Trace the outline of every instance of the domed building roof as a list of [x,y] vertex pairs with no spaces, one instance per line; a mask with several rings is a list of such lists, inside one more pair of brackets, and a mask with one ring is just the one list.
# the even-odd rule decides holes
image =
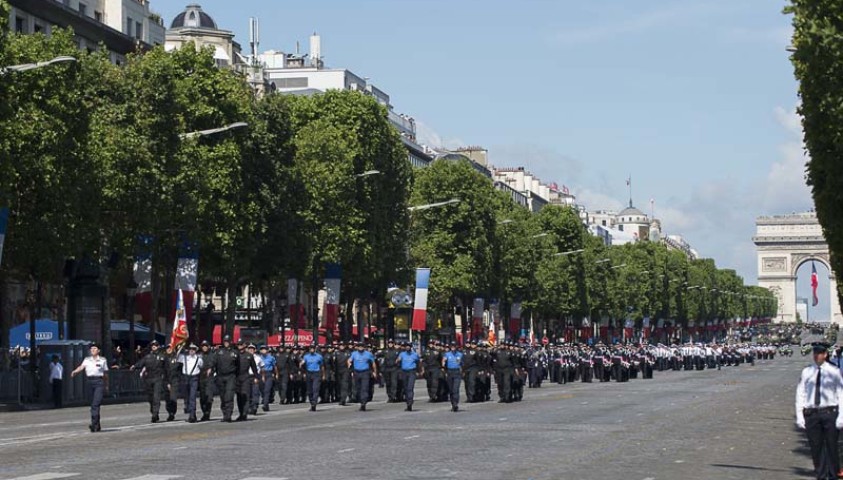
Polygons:
[[619,216],[646,216],[646,214],[631,205],[630,206],[621,211],[618,215]]
[[170,27],[171,29],[186,28],[203,28],[217,30],[218,28],[216,22],[207,14],[203,12],[201,6],[198,4],[189,4],[182,13],[178,14],[173,20]]

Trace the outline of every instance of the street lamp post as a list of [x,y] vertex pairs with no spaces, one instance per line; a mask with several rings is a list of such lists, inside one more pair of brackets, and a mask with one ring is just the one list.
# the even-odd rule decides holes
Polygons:
[[70,56],[58,56],[50,60],[39,62],[16,65],[0,68],[0,77],[11,73],[22,72],[41,68],[60,63],[75,62],[78,60],[74,57]]
[[213,135],[219,133],[225,132],[233,129],[244,128],[249,125],[245,122],[236,122],[217,128],[202,130],[179,134],[179,138],[182,140],[190,139],[205,136]]
[[409,211],[412,212],[431,209],[448,205],[455,204],[459,203],[461,200],[457,198],[454,198],[449,200],[416,206],[407,207]]

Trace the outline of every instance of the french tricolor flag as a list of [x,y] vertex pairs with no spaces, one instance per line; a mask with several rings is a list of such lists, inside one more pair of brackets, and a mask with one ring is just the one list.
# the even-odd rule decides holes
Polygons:
[[340,297],[342,268],[340,264],[332,263],[326,264],[325,287],[327,293],[324,308],[324,326],[327,331],[333,331],[338,326],[338,318]]
[[416,272],[416,280],[415,299],[412,326],[412,330],[419,331],[424,331],[426,328],[428,298],[430,275],[430,268],[418,268]]
[[9,212],[9,207],[2,207],[0,210],[0,263],[2,260],[3,247],[8,224]]

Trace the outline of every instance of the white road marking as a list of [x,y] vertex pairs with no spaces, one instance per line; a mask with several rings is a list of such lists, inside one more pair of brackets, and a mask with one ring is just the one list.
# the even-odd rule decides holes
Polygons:
[[355,450],[355,448],[346,448],[348,449],[343,449],[338,451],[337,453],[346,453],[351,452]]
[[404,437],[405,440],[415,439],[416,438],[420,438],[420,435],[414,435],[412,436]]
[[18,477],[8,480],[52,480],[72,477],[82,475],[78,473],[42,473],[38,474],[24,477]]
[[143,476],[135,477],[124,480],[169,480],[183,477],[180,475],[145,475]]
[[240,480],[289,480],[289,478],[287,477],[249,477],[245,478]]

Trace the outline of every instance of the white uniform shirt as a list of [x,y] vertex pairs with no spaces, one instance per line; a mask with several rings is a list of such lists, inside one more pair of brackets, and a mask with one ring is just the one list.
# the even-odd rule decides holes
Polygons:
[[187,355],[181,354],[179,360],[182,365],[182,374],[186,376],[195,376],[200,374],[202,370],[203,366],[203,359],[199,355],[195,355],[189,354]]
[[[819,408],[832,407],[836,406],[843,411],[843,379],[838,368],[825,361],[822,365],[822,372],[820,378],[820,399]],[[795,408],[797,421],[797,425],[804,426],[804,408],[815,408],[816,379],[818,371],[817,365],[812,365],[803,369],[800,381],[796,390]]]
[[105,358],[100,356],[95,359],[89,356],[83,360],[82,365],[84,367],[86,376],[89,377],[102,377],[108,371],[107,362]]
[[63,367],[60,363],[56,362],[50,362],[50,381],[57,380],[63,380]]
[[250,375],[257,375],[261,372],[263,371],[265,364],[261,356],[261,355],[256,353],[256,354],[252,355],[254,356],[255,363],[258,369],[258,372],[254,372],[250,366],[249,370]]

